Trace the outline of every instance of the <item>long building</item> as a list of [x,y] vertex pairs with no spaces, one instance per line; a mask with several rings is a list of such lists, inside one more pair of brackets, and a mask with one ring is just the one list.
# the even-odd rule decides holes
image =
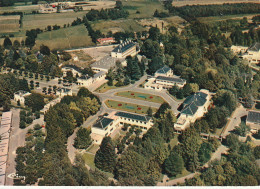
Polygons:
[[126,58],[128,56],[133,56],[137,55],[138,52],[137,49],[136,43],[133,42],[129,40],[127,40],[125,41],[120,43],[116,48],[112,50],[111,55],[111,57],[116,58]]
[[109,136],[113,134],[116,130],[116,129],[121,128],[124,124],[135,125],[136,127],[141,129],[143,133],[147,131],[149,128],[153,126],[153,121],[151,117],[143,115],[136,114],[125,112],[117,112],[115,111],[110,114],[106,116],[104,116],[100,119],[93,125],[91,129],[92,131],[91,136],[95,144],[101,144],[102,140],[105,136]]
[[2,115],[0,127],[0,134],[1,138],[0,143],[0,185],[5,185],[6,175],[6,171],[8,155],[9,141],[10,134],[11,130],[12,116],[12,112],[10,111],[8,112],[4,112]]

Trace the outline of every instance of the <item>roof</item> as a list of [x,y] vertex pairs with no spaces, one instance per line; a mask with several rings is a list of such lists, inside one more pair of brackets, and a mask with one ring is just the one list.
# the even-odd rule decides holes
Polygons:
[[14,93],[17,95],[22,96],[32,94],[27,91],[20,90]]
[[249,48],[250,51],[254,51],[258,52],[260,49],[260,43],[257,42],[250,47]]
[[123,53],[129,49],[135,46],[136,44],[130,41],[125,41],[121,43],[120,43],[116,48],[112,50],[112,52]]
[[159,76],[155,78],[158,80],[171,81],[176,83],[180,83],[184,84],[186,81],[186,80],[174,77],[169,77]]
[[106,74],[106,72],[105,71],[101,71],[99,72],[95,74],[94,73],[93,79],[95,79],[102,75]]
[[56,91],[60,92],[64,92],[65,93],[71,91],[71,89],[65,88],[60,88]]
[[103,69],[107,69],[107,70],[115,66],[116,64],[116,58],[110,57],[111,56],[108,56],[104,57],[104,58],[100,60],[95,62],[96,63],[91,64],[91,67],[95,67]]
[[171,69],[169,66],[165,65],[164,66],[156,71],[156,73],[164,74],[170,71]]
[[108,118],[104,117],[102,118],[96,122],[93,126],[94,127],[102,129],[106,128],[110,123],[114,121],[115,120]]
[[141,121],[148,121],[152,118],[148,116],[144,116],[136,114],[129,113],[123,112],[118,112],[114,115],[122,117],[127,118],[133,119]]
[[249,111],[247,118],[247,120],[245,121],[249,122],[256,123],[260,124],[260,111]]
[[206,99],[208,95],[202,92],[196,92],[196,93],[187,97],[183,103],[184,107],[181,112],[181,113],[189,115],[194,115],[198,109],[199,106],[203,106],[206,103],[207,99]]
[[100,38],[96,40],[99,42],[103,42],[108,40],[111,41],[109,40],[114,40],[114,38],[112,37],[108,37],[110,38]]

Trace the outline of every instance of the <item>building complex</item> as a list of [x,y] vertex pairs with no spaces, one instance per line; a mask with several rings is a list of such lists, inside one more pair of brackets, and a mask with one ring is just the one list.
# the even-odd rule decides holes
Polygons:
[[153,126],[153,122],[152,118],[148,116],[131,113],[125,112],[118,112],[114,111],[108,115],[101,118],[92,126],[91,131],[92,131],[91,136],[95,144],[101,144],[102,140],[105,136],[111,136],[116,130],[116,129],[120,128],[125,124],[133,125],[141,129],[143,133]]
[[248,125],[253,133],[258,132],[259,132],[260,128],[260,111],[256,111],[252,110],[248,112],[248,115],[246,121],[246,125]]

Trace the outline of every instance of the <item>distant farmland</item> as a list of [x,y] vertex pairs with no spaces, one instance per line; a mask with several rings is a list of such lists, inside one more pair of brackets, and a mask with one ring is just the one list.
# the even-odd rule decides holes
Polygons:
[[181,0],[183,1],[179,0],[177,1],[173,1],[172,5],[174,6],[178,6],[193,5],[204,5],[215,4],[232,3],[260,3],[260,1],[258,0],[243,0],[245,1],[239,0],[213,0],[215,1],[211,0]]
[[56,49],[64,49],[80,47],[84,47],[93,45],[93,44],[89,35],[84,25],[78,25],[80,26],[75,26],[67,28],[63,28],[61,29],[48,32],[45,32],[38,35],[35,48],[39,49],[40,45],[44,44],[48,46],[51,50]]
[[20,15],[11,15],[9,16],[0,16],[0,32],[2,33],[17,32],[19,31],[20,23],[19,25]]

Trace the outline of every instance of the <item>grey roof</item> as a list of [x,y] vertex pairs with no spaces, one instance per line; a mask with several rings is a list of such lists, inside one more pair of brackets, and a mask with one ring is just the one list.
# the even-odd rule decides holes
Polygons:
[[168,72],[168,70],[169,72],[171,68],[168,67],[170,66],[165,65],[164,66],[156,71],[156,73],[159,73],[164,74]]
[[252,45],[249,49],[250,51],[254,51],[258,52],[260,49],[260,43],[256,42],[256,43]]
[[95,74],[94,73],[93,79],[95,79],[104,74],[106,74],[106,72],[105,71],[101,71],[99,72]]
[[111,56],[108,56],[104,57],[104,58],[100,60],[95,62],[96,63],[91,64],[91,67],[95,67],[103,69],[109,69],[115,66],[116,64],[116,58],[110,57]]
[[174,77],[169,77],[159,76],[155,78],[158,80],[171,81],[172,81],[172,82],[184,84],[186,81],[186,80]]
[[208,99],[206,99],[208,95],[202,92],[196,92],[196,93],[187,97],[183,103],[184,107],[181,112],[181,113],[189,115],[194,115],[198,109],[199,106],[203,106],[207,100]]
[[117,46],[117,47],[112,50],[112,52],[115,52],[122,53],[135,46],[136,44],[130,41],[125,41],[121,43]]
[[249,111],[247,118],[247,120],[245,121],[249,122],[256,123],[260,124],[260,112],[258,111]]
[[133,119],[141,121],[148,121],[152,118],[151,117],[147,116],[144,116],[136,114],[129,113],[123,112],[117,112],[115,115],[122,117],[127,118]]
[[102,118],[96,122],[93,126],[94,127],[102,129],[106,128],[112,121],[113,123],[113,119],[108,118],[104,117]]

